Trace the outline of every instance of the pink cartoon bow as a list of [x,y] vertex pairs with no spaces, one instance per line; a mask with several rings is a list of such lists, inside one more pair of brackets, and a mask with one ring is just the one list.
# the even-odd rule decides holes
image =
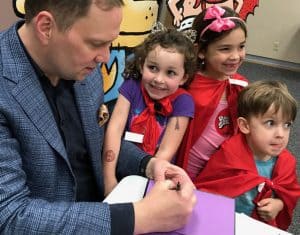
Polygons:
[[206,9],[206,13],[204,17],[204,20],[211,19],[217,18],[215,19],[217,19],[224,15],[225,11],[224,9],[216,5],[213,5],[213,6]]
[[231,29],[235,27],[235,23],[230,19],[237,19],[241,20],[237,17],[228,17],[222,18],[223,14],[224,16],[225,11],[224,9],[216,5],[212,5],[214,6],[207,8],[206,15],[205,13],[204,20],[212,19],[216,19],[213,21],[207,26],[203,29],[200,35],[200,39],[202,37],[205,32],[209,29],[212,31],[217,32],[225,31]]

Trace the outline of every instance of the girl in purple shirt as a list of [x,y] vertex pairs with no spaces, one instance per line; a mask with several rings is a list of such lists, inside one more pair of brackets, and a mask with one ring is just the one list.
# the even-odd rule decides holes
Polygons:
[[119,90],[120,93],[113,111],[105,136],[103,161],[105,184],[105,194],[107,194],[114,188],[117,183],[116,173],[116,166],[122,135],[126,140],[134,142],[140,146],[144,151],[155,157],[166,159],[171,161],[177,150],[181,142],[190,118],[193,118],[194,112],[194,103],[190,94],[183,88],[188,86],[192,79],[194,74],[196,61],[196,56],[193,44],[184,34],[175,30],[169,30],[164,28],[151,33],[143,43],[136,48],[133,59],[127,64],[123,74],[125,80]]

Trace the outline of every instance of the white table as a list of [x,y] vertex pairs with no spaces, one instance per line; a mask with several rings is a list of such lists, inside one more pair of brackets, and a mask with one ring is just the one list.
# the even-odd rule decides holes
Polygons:
[[[147,179],[143,177],[139,176],[128,176],[121,180],[115,189],[108,195],[104,201],[111,204],[114,203],[135,202],[140,200],[143,198],[145,190],[147,183]],[[281,230],[261,222],[254,219],[246,215],[238,213],[235,213],[235,235],[291,235],[291,233]],[[214,234],[205,234],[208,235],[216,235]],[[216,223],[213,220],[212,223]]]

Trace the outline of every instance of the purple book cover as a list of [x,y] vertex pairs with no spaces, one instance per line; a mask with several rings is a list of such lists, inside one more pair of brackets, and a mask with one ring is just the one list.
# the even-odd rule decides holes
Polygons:
[[[172,232],[164,233],[151,233],[151,235],[162,235],[166,234],[171,235],[197,235],[201,234],[206,235],[234,235],[235,231],[235,204],[234,199],[219,195],[204,192],[197,190],[196,193],[197,199],[197,203],[191,216],[188,222],[183,228],[176,230]],[[153,187],[154,181],[150,180],[146,190],[146,194]]]

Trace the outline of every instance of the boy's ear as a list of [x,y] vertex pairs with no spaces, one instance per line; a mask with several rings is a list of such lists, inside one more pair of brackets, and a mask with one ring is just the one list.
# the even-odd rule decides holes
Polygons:
[[240,130],[243,134],[249,134],[250,132],[249,124],[248,123],[247,119],[246,119],[242,117],[238,117],[237,122],[238,126]]

